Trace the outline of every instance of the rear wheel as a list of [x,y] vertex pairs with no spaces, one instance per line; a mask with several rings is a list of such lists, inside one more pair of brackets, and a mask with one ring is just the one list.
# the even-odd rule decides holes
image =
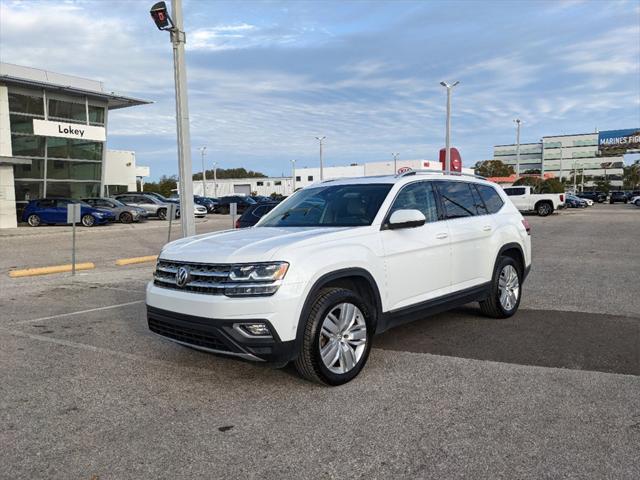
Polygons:
[[497,262],[492,281],[490,296],[487,299],[480,302],[480,306],[482,313],[490,317],[497,318],[507,318],[515,314],[519,306],[522,292],[522,270],[520,265],[513,258],[506,256],[500,256]]
[[536,211],[539,216],[547,216],[552,213],[553,209],[553,207],[547,202],[540,202],[536,207]]
[[640,207],[640,199],[638,199],[634,202],[636,206]]
[[315,299],[305,326],[301,350],[294,362],[297,371],[304,377],[315,382],[330,385],[340,385],[348,382],[357,376],[366,363],[370,350],[373,331],[370,310],[366,303],[353,291],[341,288],[327,288],[320,291]]
[[35,214],[29,215],[27,222],[30,226],[35,227],[39,226],[41,224],[41,220],[39,216]]
[[122,214],[121,212],[119,219],[121,223],[131,223],[133,220],[131,213],[127,212],[123,212]]
[[166,209],[162,208],[157,210],[157,215],[160,220],[165,220],[166,218],[167,213]]
[[91,215],[90,214],[86,214],[81,218],[81,222],[83,226],[87,227],[91,227],[94,226],[95,222],[95,218]]

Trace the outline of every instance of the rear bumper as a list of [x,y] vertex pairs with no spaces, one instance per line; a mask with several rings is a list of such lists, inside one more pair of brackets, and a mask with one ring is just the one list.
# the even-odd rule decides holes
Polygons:
[[[147,317],[149,329],[153,332],[175,342],[213,353],[234,356],[248,360],[275,363],[285,363],[293,358],[295,341],[281,341],[271,323],[265,319],[241,320],[226,320],[194,316],[160,309],[147,305]],[[260,322],[266,324],[271,331],[271,338],[247,337],[234,328],[234,324]]]

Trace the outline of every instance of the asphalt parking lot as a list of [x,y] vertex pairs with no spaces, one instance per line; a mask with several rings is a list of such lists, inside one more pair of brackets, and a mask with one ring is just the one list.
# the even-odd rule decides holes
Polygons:
[[[565,211],[547,218],[531,217],[534,261],[519,313],[510,320],[483,319],[474,304],[394,329],[376,338],[368,366],[355,381],[338,388],[324,388],[299,379],[292,368],[281,370],[201,353],[162,340],[147,331],[143,291],[152,271],[151,263],[117,268],[115,258],[157,253],[168,233],[161,222],[86,229],[79,236],[79,261],[94,261],[97,268],[72,278],[67,275],[12,279],[6,273],[13,268],[67,263],[68,227],[20,230],[1,236],[0,273],[0,478],[274,478],[640,478],[640,208],[618,204]],[[197,224],[199,233],[228,227],[229,217],[211,216]]]

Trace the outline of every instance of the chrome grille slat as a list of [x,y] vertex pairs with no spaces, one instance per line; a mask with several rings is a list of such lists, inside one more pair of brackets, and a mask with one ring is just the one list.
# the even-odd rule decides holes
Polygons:
[[[223,295],[225,287],[232,285],[228,283],[227,284],[231,266],[224,265],[205,264],[165,260],[160,259],[157,264],[154,276],[154,284],[159,287],[191,292],[214,295]],[[176,284],[175,276],[179,268],[184,266],[188,268],[191,278],[184,286],[180,287]]]

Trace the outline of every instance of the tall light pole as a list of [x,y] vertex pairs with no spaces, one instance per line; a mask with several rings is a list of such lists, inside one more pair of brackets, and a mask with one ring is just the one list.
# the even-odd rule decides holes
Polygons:
[[200,149],[201,154],[202,166],[202,177],[203,197],[207,197],[206,186],[206,181],[205,164],[205,160],[204,160],[206,152],[207,147],[203,145]]
[[399,153],[392,153],[392,155],[394,163],[394,175],[397,174],[397,162],[399,155]]
[[179,188],[182,232],[183,236],[190,236],[195,234],[195,229],[192,168],[190,138],[188,105],[185,57],[185,46],[186,37],[183,28],[182,0],[172,0],[172,18],[168,13],[165,2],[158,2],[151,8],[150,13],[158,29],[169,31],[173,49],[175,93],[176,101],[177,140],[179,167]]
[[321,136],[323,137],[315,137],[319,142],[319,148],[320,168],[320,181],[323,181],[323,142],[326,138],[326,136]]
[[216,198],[218,197],[217,190],[217,162],[213,162],[214,172],[214,197]]
[[446,120],[446,126],[445,149],[445,173],[449,175],[451,171],[450,152],[450,141],[451,119],[451,99],[452,89],[461,82],[457,81],[452,84],[443,81],[439,83],[447,89],[447,97]]
[[520,132],[521,120],[518,118],[513,121],[516,123],[516,131],[517,129],[516,136],[516,178],[517,180],[520,174]]
[[292,168],[292,193],[295,192],[296,188],[295,166],[296,161],[297,160],[293,159],[291,160]]

